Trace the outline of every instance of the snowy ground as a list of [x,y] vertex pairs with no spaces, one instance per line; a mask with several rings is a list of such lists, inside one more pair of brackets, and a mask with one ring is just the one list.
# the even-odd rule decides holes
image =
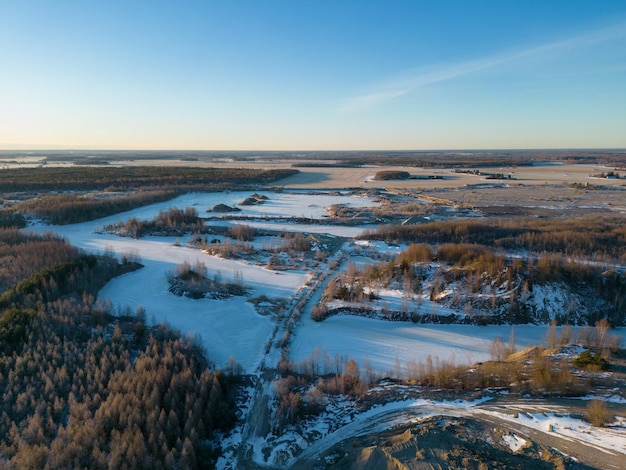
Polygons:
[[[160,209],[165,210],[174,206],[179,208],[192,207],[196,209],[200,217],[218,218],[225,214],[207,211],[216,205],[221,204],[239,208],[239,212],[229,213],[232,215],[265,218],[278,217],[303,217],[315,219],[322,219],[328,215],[326,208],[332,205],[345,205],[349,207],[369,207],[379,205],[365,197],[316,194],[312,195],[304,193],[280,193],[260,191],[255,194],[267,197],[267,201],[261,204],[253,205],[239,205],[243,200],[252,195],[253,191],[234,191],[230,192],[189,193],[168,201],[150,205],[117,215],[105,218],[113,221],[124,220],[130,217],[146,220],[152,219]],[[104,224],[112,222],[108,221]]]
[[[34,225],[29,230],[40,233],[51,231],[67,238],[70,243],[91,252],[113,251],[117,253],[137,255],[146,267],[110,281],[100,292],[100,297],[120,306],[145,307],[148,320],[166,321],[184,333],[200,336],[211,360],[223,367],[231,355],[250,373],[259,365],[276,322],[275,318],[259,315],[245,298],[235,297],[225,301],[182,298],[169,294],[166,273],[184,261],[205,263],[210,276],[218,273],[227,281],[239,274],[250,289],[252,296],[291,297],[310,279],[311,274],[305,271],[276,272],[245,262],[217,258],[188,247],[175,245],[176,238],[152,237],[136,240],[97,232],[103,226],[133,217],[150,221],[161,209],[195,207],[201,216],[210,216],[205,210],[219,203],[235,206],[251,193],[230,193],[189,194],[165,203],[156,204],[92,222],[63,226]],[[395,375],[399,368],[402,373],[408,361],[425,362],[427,357],[467,364],[488,359],[490,346],[497,335],[507,343],[512,326],[423,325],[406,322],[394,322],[344,315],[333,316],[320,323],[313,322],[305,311],[292,337],[289,354],[294,361],[307,359],[316,348],[332,356],[352,357],[363,367],[367,359],[377,373]],[[525,426],[556,433],[572,439],[580,439],[614,452],[625,453],[623,433],[592,428],[582,421],[543,411],[513,415],[494,410],[479,409],[479,403],[437,403],[413,400],[390,403],[361,414],[336,409],[305,425],[304,433],[269,437],[257,441],[255,459],[259,463],[276,462],[293,463],[300,451],[314,456],[317,446],[306,440],[316,435],[326,446],[361,431],[362,426],[388,428],[393,422],[396,410],[410,410],[419,418],[433,414],[465,415],[475,413],[488,414]],[[332,204],[372,205],[366,198],[296,194],[261,193],[271,198],[265,204],[245,207],[239,214],[274,217],[297,216],[320,218],[326,214],[324,208]],[[319,231],[348,237],[356,235],[362,228],[276,223],[266,218],[256,226],[289,231]],[[358,248],[352,248],[353,262],[363,265],[376,256],[395,255],[402,248],[369,242],[358,242]],[[547,331],[546,327],[519,325],[514,327],[515,341],[518,348],[542,343]],[[524,445],[524,439],[514,434],[504,440],[513,451]],[[401,292],[381,291],[389,303],[401,302]],[[228,438],[232,443],[231,456],[236,450],[241,433],[237,431]],[[626,328],[612,331],[626,340]],[[271,450],[271,456],[258,454],[264,447]],[[428,311],[434,307],[424,299],[423,309]],[[221,468],[234,468],[221,461]],[[272,240],[258,240],[268,245]]]
[[[148,237],[137,240],[99,232],[106,225],[134,217],[143,220],[151,220],[158,212],[175,206],[179,208],[195,207],[200,216],[208,216],[207,209],[219,203],[235,206],[252,192],[230,192],[226,193],[196,193],[184,195],[169,201],[151,205],[94,221],[64,226],[34,225],[27,229],[39,233],[54,232],[66,238],[71,244],[91,252],[101,253],[109,249],[119,254],[137,255],[145,268],[114,279],[101,290],[99,297],[110,301],[117,306],[130,306],[133,310],[140,305],[146,309],[147,318],[156,322],[166,322],[185,333],[200,336],[212,361],[223,367],[231,355],[250,373],[256,368],[264,352],[264,346],[274,326],[274,319],[257,314],[253,306],[245,298],[234,297],[226,301],[204,299],[196,300],[178,297],[169,293],[166,274],[184,261],[192,263],[199,261],[206,265],[209,276],[219,275],[226,280],[233,280],[239,272],[246,286],[251,287],[251,297],[263,294],[269,297],[289,298],[307,281],[310,273],[302,271],[277,272],[240,261],[223,259],[205,254],[196,249],[185,247],[184,241],[171,237]],[[299,216],[321,219],[326,213],[325,208],[332,204],[344,204],[357,207],[373,204],[369,200],[361,197],[313,195],[260,192],[270,198],[266,203],[255,206],[242,206],[240,214],[278,217]],[[337,235],[351,236],[363,230],[351,227],[325,227]],[[265,226],[278,230],[294,231],[298,226],[293,224],[264,222]],[[325,228],[314,225],[298,228],[303,231]],[[182,246],[174,246],[178,240]]]
[[626,419],[618,417],[611,426],[603,428],[594,427],[584,420],[572,417],[568,414],[545,412],[522,412],[514,414],[485,410],[481,410],[481,413],[494,416],[502,420],[517,424],[544,432],[553,433],[561,437],[584,442],[607,452],[613,451],[626,455]]
[[[311,358],[312,354],[325,353],[332,359],[337,355],[346,359],[353,358],[362,368],[367,361],[372,369],[380,375],[396,376],[398,372],[404,375],[408,362],[425,363],[429,355],[433,361],[446,361],[458,364],[470,364],[491,359],[490,349],[496,336],[508,343],[513,332],[516,350],[539,345],[546,345],[548,326],[526,325],[490,325],[486,326],[451,324],[421,324],[408,321],[390,321],[353,315],[333,315],[320,322],[312,321],[309,310],[301,319],[301,323],[292,336],[290,347],[290,357],[295,363]],[[360,268],[376,259],[391,259],[407,246],[390,246],[381,242],[358,240],[345,246],[343,251],[349,254],[349,262]],[[466,314],[463,310],[448,308],[429,300],[427,295],[415,296],[409,301],[410,310],[420,314],[432,314],[441,317],[453,314],[462,317]],[[378,289],[375,293],[380,299],[374,304],[369,302],[366,307],[383,306],[391,311],[401,311],[406,300],[402,291],[395,289]],[[559,293],[557,289],[546,289],[541,290],[543,304],[559,304],[555,299]],[[611,334],[621,337],[622,344],[626,344],[626,328],[611,329]],[[328,305],[332,308],[349,305],[345,302],[337,301]],[[577,337],[577,327],[572,327],[571,337]],[[557,336],[562,328],[557,326]],[[355,303],[357,309],[361,306]]]
[[[332,404],[327,411],[318,418],[304,424],[306,428],[305,435],[318,435],[317,440],[305,449],[300,458],[309,458],[321,450],[336,444],[349,437],[371,434],[384,431],[398,425],[406,423],[409,416],[412,420],[425,418],[436,415],[463,415],[475,407],[488,400],[488,397],[469,402],[462,400],[452,401],[410,400],[395,401],[373,407],[362,413],[355,413],[351,406],[349,400]],[[399,412],[408,412],[400,415]]]
[[[442,401],[423,399],[403,399],[378,405],[362,412],[358,411],[349,399],[340,399],[328,404],[327,410],[316,418],[300,423],[299,427],[290,428],[276,435],[272,434],[263,438],[257,438],[247,444],[254,448],[254,460],[258,465],[274,468],[293,468],[298,461],[313,460],[327,450],[344,440],[360,436],[379,434],[395,427],[421,421],[432,416],[491,417],[507,424],[511,432],[507,435],[502,436],[502,444],[510,448],[513,454],[528,444],[526,427],[574,442],[580,441],[610,454],[626,454],[625,418],[619,418],[609,427],[597,428],[582,420],[571,416],[563,407],[541,402],[537,404],[530,400],[503,404],[490,404],[490,397],[484,397],[473,401]],[[232,469],[225,461],[217,468]]]
[[[167,290],[166,273],[185,260],[193,263],[197,260],[206,264],[210,277],[218,273],[225,279],[232,280],[238,272],[254,296],[263,295],[288,298],[309,280],[310,273],[303,271],[276,272],[245,262],[218,258],[184,246],[184,240],[179,240],[182,246],[174,246],[175,237],[152,237],[136,240],[98,232],[103,226],[133,217],[150,221],[160,210],[175,206],[180,208],[195,207],[201,216],[209,214],[206,210],[219,203],[235,206],[252,193],[248,192],[224,193],[194,193],[95,221],[65,226],[34,225],[28,229],[40,233],[51,231],[65,237],[74,245],[92,252],[112,250],[117,253],[138,255],[145,268],[113,280],[100,292],[100,297],[109,300],[115,305],[144,306],[148,318],[159,322],[166,321],[183,332],[201,337],[211,359],[219,366],[223,366],[231,355],[249,372],[255,370],[262,356],[265,344],[274,326],[274,319],[258,314],[245,299],[236,297],[226,301],[208,300],[193,300],[172,295]],[[307,358],[317,347],[332,356],[354,357],[361,366],[368,360],[374,369],[383,375],[395,369],[398,362],[403,368],[409,360],[425,361],[428,356],[464,364],[489,358],[489,347],[495,336],[500,336],[506,343],[511,332],[511,326],[420,325],[407,322],[392,322],[349,316],[335,316],[316,324],[305,314],[295,332],[291,346],[291,357],[296,361]],[[294,216],[322,218],[331,204],[344,204],[357,207],[373,205],[369,199],[359,197],[260,192],[270,198],[266,203],[254,206],[242,206],[242,214],[277,217]],[[260,225],[286,231],[323,231],[337,235],[354,236],[361,228],[314,225],[302,226],[265,220]],[[545,327],[519,325],[515,327],[515,340],[519,348],[541,343],[546,331]],[[352,253],[358,263],[365,263],[372,253],[395,255],[402,248],[371,242],[358,242],[357,252]],[[385,292],[389,303],[394,302],[393,292]],[[626,329],[612,331],[626,338]],[[423,308],[427,313],[432,307],[425,300]],[[401,293],[397,293],[394,301],[399,302]]]
[[274,222],[266,221],[243,221],[239,222],[223,220],[217,220],[208,222],[213,226],[229,226],[236,223],[244,224],[252,227],[256,229],[282,231],[292,233],[296,232],[311,233],[321,233],[341,237],[352,238],[357,236],[363,232],[367,228],[372,227],[352,226],[326,225],[299,224]]
[[[373,369],[379,373],[395,376],[395,370],[398,362],[403,373],[407,362],[413,360],[424,363],[429,355],[433,360],[452,361],[458,364],[469,364],[490,359],[490,346],[497,335],[507,344],[512,330],[514,331],[515,343],[518,349],[543,344],[548,327],[529,325],[492,325],[486,326],[464,325],[425,325],[408,322],[392,322],[347,315],[336,315],[318,323],[305,316],[302,324],[293,336],[290,350],[292,360],[296,362],[307,359],[316,348],[320,351],[325,350],[332,359],[337,354],[346,358],[353,358],[363,367],[367,359]],[[626,330],[621,328],[611,332],[626,338]]]

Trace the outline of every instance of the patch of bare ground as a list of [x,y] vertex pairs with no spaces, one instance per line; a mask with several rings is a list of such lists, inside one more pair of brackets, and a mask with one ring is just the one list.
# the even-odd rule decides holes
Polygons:
[[300,462],[297,468],[306,469],[435,469],[439,468],[462,469],[567,469],[580,469],[597,468],[569,458],[546,443],[539,443],[527,434],[521,436],[501,423],[475,418],[459,418],[444,416],[434,416],[415,423],[406,425],[381,433],[348,439],[336,445],[311,462]]
[[598,211],[609,212],[614,215],[622,213],[626,214],[626,186],[585,185],[573,184],[544,184],[540,185],[518,184],[497,184],[468,186],[464,188],[440,188],[427,191],[421,194],[433,196],[449,200],[461,206],[479,209],[485,216],[509,216],[528,215],[540,217],[597,215]]
[[[303,166],[298,166],[299,173],[279,181],[275,185],[292,188],[374,188],[378,187],[433,190],[445,188],[462,188],[480,185],[496,185],[501,184],[539,186],[547,186],[569,184],[611,187],[624,189],[626,180],[622,179],[599,178],[594,176],[607,168],[600,165],[592,164],[578,164],[523,166],[492,167],[472,168],[476,173],[459,172],[459,168],[421,168],[389,164],[391,165],[379,165],[347,167],[328,166],[307,168]],[[383,181],[376,181],[374,177],[378,171],[402,171],[410,173],[410,179]],[[271,168],[292,168],[291,163],[286,162],[282,163],[273,162]],[[505,178],[495,179],[489,177],[490,174],[502,174]],[[245,164],[258,168],[259,162]]]

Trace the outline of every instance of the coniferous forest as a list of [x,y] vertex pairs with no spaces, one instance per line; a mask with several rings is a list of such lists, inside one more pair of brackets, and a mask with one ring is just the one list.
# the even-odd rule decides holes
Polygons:
[[9,195],[8,199],[18,199],[23,201],[19,206],[20,214],[9,208],[0,209],[0,227],[25,226],[24,214],[43,219],[52,224],[68,224],[92,220],[172,198],[183,193],[193,191],[219,191],[234,188],[255,187],[259,184],[268,184],[299,172],[295,170],[275,170],[198,168],[126,167],[85,167],[77,166],[72,168],[59,167],[3,169],[0,191]]
[[229,388],[231,378],[213,370],[198,343],[163,326],[147,327],[143,310],[113,314],[110,306],[94,301],[98,290],[112,277],[141,267],[135,259],[87,255],[52,236],[38,237],[4,229],[0,234],[0,432],[0,468],[88,468],[92,469],[149,468],[210,468],[217,455],[211,440],[217,430],[227,430],[235,423],[234,404]]
[[416,225],[382,225],[375,230],[364,233],[360,238],[383,240],[389,242],[413,242],[437,244],[448,243],[461,243],[482,245],[505,251],[523,251],[533,254],[553,253],[602,261],[623,261],[626,255],[623,248],[626,241],[626,230],[621,217],[599,216],[580,217],[560,219],[556,218],[543,219],[525,218],[479,220],[454,220],[433,222]]

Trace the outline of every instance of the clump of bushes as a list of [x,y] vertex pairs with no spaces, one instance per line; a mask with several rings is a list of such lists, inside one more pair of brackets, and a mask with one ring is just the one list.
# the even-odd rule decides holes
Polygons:
[[124,222],[119,222],[116,224],[111,224],[104,227],[105,231],[114,233],[120,236],[135,238],[137,239],[147,235],[161,235],[168,236],[181,235],[185,233],[200,231],[204,225],[203,220],[199,217],[195,208],[190,208],[180,209],[176,207],[172,207],[165,211],[161,210],[152,221],[143,221],[133,217]]
[[615,416],[611,413],[607,405],[604,401],[598,399],[594,399],[589,402],[585,415],[585,419],[594,426],[603,427],[611,423],[615,420]]
[[0,228],[24,228],[26,225],[26,220],[23,215],[14,211],[10,209],[4,209],[0,211]]
[[375,174],[374,180],[378,181],[395,180],[402,180],[410,178],[410,173],[405,171],[397,171],[389,170],[387,171],[380,171]]
[[229,227],[229,232],[230,236],[238,241],[249,242],[253,240],[255,236],[255,229],[249,225],[243,224],[236,224]]
[[225,299],[235,296],[244,296],[248,294],[248,291],[244,285],[242,276],[240,272],[236,270],[234,282],[225,282],[219,273],[212,279],[208,279],[206,266],[202,263],[198,261],[193,265],[186,261],[176,267],[176,270],[168,273],[169,291],[175,295],[179,296],[183,296],[194,299],[206,298],[217,299]]
[[583,369],[600,370],[605,370],[608,368],[608,364],[605,358],[600,355],[601,354],[594,353],[588,350],[584,350],[578,357],[576,357],[573,363],[575,367]]

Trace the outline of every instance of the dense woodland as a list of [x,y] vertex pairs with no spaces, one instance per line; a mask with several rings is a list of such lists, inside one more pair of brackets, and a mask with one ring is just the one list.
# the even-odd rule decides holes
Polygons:
[[26,226],[26,220],[24,216],[20,213],[12,209],[0,209],[0,229],[7,228],[22,228]]
[[15,286],[19,281],[23,281],[46,268],[75,260],[80,256],[79,251],[56,236],[52,235],[38,236],[30,235],[13,230],[0,230],[0,293],[5,297],[7,291]]
[[169,190],[156,190],[154,191],[141,191],[124,194],[114,193],[110,195],[103,193],[99,195],[88,194],[84,195],[70,194],[60,194],[44,195],[26,201],[19,206],[19,210],[29,215],[42,219],[50,224],[59,225],[77,223],[96,219],[126,211],[149,204],[166,201],[175,197],[177,192]]
[[524,251],[537,254],[551,253],[610,262],[626,262],[626,225],[623,218],[613,217],[592,216],[578,218],[560,219],[514,218],[490,220],[458,220],[435,222],[413,225],[384,225],[375,230],[365,233],[361,238],[391,242],[408,242],[438,244],[453,243],[477,244],[517,253]]
[[273,170],[155,167],[89,167],[77,166],[73,168],[57,167],[3,169],[0,181],[0,191],[15,193],[15,198],[25,202],[0,212],[0,227],[19,227],[25,224],[24,214],[40,218],[51,224],[68,224],[92,220],[125,211],[148,204],[165,201],[185,192],[194,191],[218,191],[236,187],[240,189],[273,182],[297,172],[297,170]]
[[148,328],[145,323],[145,313],[140,309],[135,316],[114,317],[109,306],[93,301],[97,292],[110,278],[138,267],[136,260],[124,258],[121,264],[113,258],[85,255],[55,237],[27,236],[14,231],[0,231],[0,244],[2,268],[2,292],[0,299],[0,468],[112,468],[210,468],[218,452],[211,443],[215,430],[231,428],[235,420],[233,397],[229,391],[230,378],[212,370],[197,341],[181,337],[164,326]]
[[447,152],[394,152],[377,154],[373,152],[360,158],[364,164],[376,164],[389,166],[401,164],[409,166],[437,168],[470,167],[492,167],[525,166],[532,165],[537,161],[555,161],[568,164],[587,163],[601,163],[609,165],[623,165],[626,160],[626,156],[622,153],[607,151],[603,152],[547,151],[478,151],[470,154]]
[[163,167],[155,166],[104,167],[50,167],[3,169],[0,181],[0,192],[27,191],[82,191],[89,190],[122,191],[145,189],[177,188],[181,191],[204,190],[220,190],[229,188],[232,184],[244,185],[267,184],[297,173],[297,170],[288,170],[274,169],[270,170],[215,168]]

